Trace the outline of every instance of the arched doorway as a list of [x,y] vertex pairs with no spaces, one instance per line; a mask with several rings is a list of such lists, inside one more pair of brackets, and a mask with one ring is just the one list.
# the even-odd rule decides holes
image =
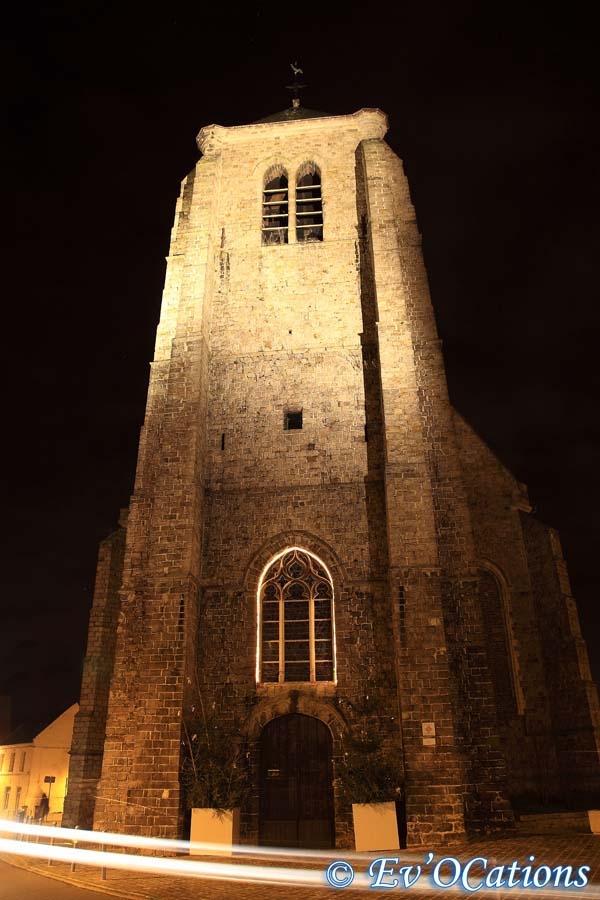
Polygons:
[[259,841],[263,845],[310,848],[330,848],[334,846],[334,826],[332,768],[332,740],[330,731],[321,721],[313,717],[299,714],[289,714],[274,719],[263,728],[260,740],[260,810]]

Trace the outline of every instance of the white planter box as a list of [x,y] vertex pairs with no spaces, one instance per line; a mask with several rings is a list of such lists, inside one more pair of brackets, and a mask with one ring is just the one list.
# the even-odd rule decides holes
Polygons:
[[395,850],[400,848],[396,811],[396,805],[393,801],[368,804],[352,804],[355,840],[355,850],[360,851]]
[[590,829],[591,833],[596,834],[600,834],[600,810],[588,810],[588,817]]
[[232,856],[232,845],[239,843],[240,823],[240,812],[239,808],[228,810],[219,810],[207,808],[192,808],[191,813],[190,846],[190,855],[219,856]]

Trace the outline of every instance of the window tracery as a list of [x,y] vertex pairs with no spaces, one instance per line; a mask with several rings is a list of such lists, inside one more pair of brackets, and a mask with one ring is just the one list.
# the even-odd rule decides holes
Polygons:
[[293,681],[334,681],[333,586],[329,574],[317,558],[299,548],[291,548],[278,556],[269,566],[261,580],[259,599],[260,656],[259,677],[262,682],[278,683]]

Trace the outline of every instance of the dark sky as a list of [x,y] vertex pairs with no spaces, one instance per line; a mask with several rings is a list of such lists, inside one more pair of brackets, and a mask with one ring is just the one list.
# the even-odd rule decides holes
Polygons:
[[549,4],[430,3],[386,5],[376,2],[340,8],[319,4],[188,5],[172,2],[157,12],[142,4],[66,0],[14,7],[4,24],[0,50],[3,61],[2,173],[7,283],[3,297],[4,381],[2,590],[0,604],[0,690],[13,696],[13,724],[49,719],[77,699],[98,541],[113,529],[131,491],[173,214],[180,181],[198,160],[194,138],[203,124],[244,125],[289,105],[290,62],[298,60],[304,71],[304,105],[336,114],[377,106],[390,115],[389,143],[404,160],[417,212],[453,402],[529,490],[539,517],[560,530],[596,676],[600,679],[600,613],[597,609],[600,485],[597,263],[599,232],[597,32],[579,5],[554,10]]

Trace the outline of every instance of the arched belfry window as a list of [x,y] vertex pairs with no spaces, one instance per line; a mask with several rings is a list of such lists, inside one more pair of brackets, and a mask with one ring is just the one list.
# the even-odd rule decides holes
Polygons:
[[262,232],[262,244],[280,244],[288,242],[288,179],[285,170],[277,168],[270,170],[267,174],[263,191]]
[[284,551],[268,564],[259,582],[258,599],[258,651],[257,680],[270,683],[335,681],[334,650],[333,586],[327,567],[315,556],[302,548],[293,547]]
[[304,166],[299,170],[296,183],[296,241],[323,241],[323,214],[320,171],[316,165],[311,163]]

